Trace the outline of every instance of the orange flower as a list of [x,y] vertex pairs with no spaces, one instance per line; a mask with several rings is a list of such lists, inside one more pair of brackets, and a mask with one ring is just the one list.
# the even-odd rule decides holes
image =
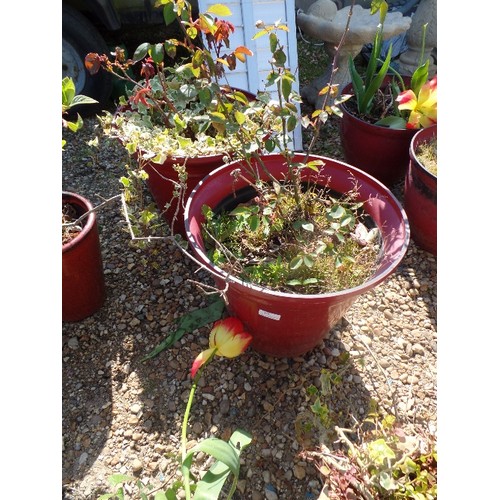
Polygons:
[[214,354],[228,358],[233,358],[243,353],[249,345],[252,339],[251,335],[244,331],[243,323],[237,317],[229,317],[215,323],[210,333],[209,342],[209,348],[200,353],[194,361],[191,370],[191,376],[193,379],[199,368],[209,360]]
[[129,98],[130,102],[136,104],[136,105],[140,102],[146,106],[146,107],[150,107],[150,103],[146,102],[146,98],[149,94],[151,90],[152,89],[148,86],[138,91],[132,96]]

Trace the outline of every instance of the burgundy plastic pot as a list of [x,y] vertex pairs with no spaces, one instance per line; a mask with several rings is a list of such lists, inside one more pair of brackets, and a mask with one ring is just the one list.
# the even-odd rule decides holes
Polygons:
[[[183,219],[183,208],[178,197],[174,198],[175,182],[179,182],[178,174],[174,168],[175,164],[185,165],[187,175],[185,196],[187,196],[198,183],[202,179],[210,172],[224,163],[223,157],[227,154],[213,154],[215,155],[202,156],[186,158],[187,157],[169,157],[161,164],[148,161],[144,163],[144,169],[148,175],[146,183],[158,209],[169,226],[173,223],[173,228],[174,234],[179,234],[185,238],[186,237]],[[237,91],[243,93],[250,102],[256,99],[256,95],[245,90],[237,88],[232,88],[233,91]],[[118,109],[117,111],[127,109],[127,105]],[[165,210],[166,203],[172,204]],[[138,159],[139,155],[135,154],[135,158]]]
[[[83,230],[73,239],[62,246],[62,320],[69,322],[79,321],[97,312],[105,301],[105,285],[96,214],[92,212],[83,222]],[[93,208],[89,200],[77,194],[69,192],[62,192],[62,204],[69,203],[76,209],[78,217]]]
[[[144,164],[144,169],[148,175],[146,183],[151,194],[157,206],[166,222],[170,225],[173,221],[174,234],[179,234],[185,238],[186,234],[184,229],[183,210],[181,205],[178,210],[176,205],[180,204],[180,198],[174,198],[174,190],[175,186],[173,182],[180,182],[174,167],[176,163],[183,165],[185,161],[187,177],[186,184],[186,194],[189,194],[200,181],[209,173],[213,170],[221,166],[224,162],[223,155],[215,155],[213,156],[200,156],[197,158],[179,158],[167,158],[163,164],[155,163],[150,161]],[[166,210],[165,208],[166,203],[172,203]]]
[[[183,217],[183,206],[176,207],[180,202],[180,198],[173,198],[175,185],[172,181],[178,182],[178,175],[174,168],[175,164],[185,165],[187,175],[186,186],[186,195],[190,193],[199,182],[209,173],[223,164],[223,154],[210,156],[202,156],[195,158],[173,158],[167,158],[163,164],[157,164],[149,161],[144,164],[144,169],[148,175],[147,184],[149,190],[159,210],[166,221],[169,225],[173,222],[173,226],[174,234],[180,234],[186,238]],[[165,210],[166,203],[172,204]]]
[[409,153],[410,158],[408,171],[405,179],[404,196],[404,206],[410,223],[412,238],[419,247],[437,256],[437,177],[426,169],[415,155],[419,145],[437,137],[437,125],[418,130],[410,144]]
[[[230,199],[234,193],[249,187],[242,178],[233,179],[231,172],[239,166],[239,162],[230,163],[213,171],[200,182],[188,198],[185,211],[185,224],[188,241],[196,259],[211,271],[220,290],[227,286],[228,311],[242,320],[253,339],[252,346],[256,351],[276,357],[293,357],[301,355],[316,347],[328,333],[332,326],[339,321],[358,296],[379,284],[393,272],[405,254],[409,240],[409,225],[403,209],[397,200],[388,189],[373,177],[345,163],[320,156],[309,157],[322,160],[326,163],[320,175],[307,168],[303,173],[303,180],[309,180],[330,188],[339,193],[344,193],[352,189],[357,184],[359,188],[359,199],[365,201],[364,207],[381,231],[383,246],[377,271],[367,282],[355,288],[327,294],[304,295],[278,292],[244,282],[218,268],[207,257],[200,228],[203,222],[202,207],[206,204],[214,209],[224,200]],[[278,179],[283,178],[286,168],[283,157],[277,153],[262,157],[268,170]],[[269,177],[259,166],[261,178],[266,181]],[[304,154],[296,154],[296,160],[303,158]]]
[[[394,129],[369,123],[358,118],[349,111],[346,103],[342,103],[340,107],[343,113],[340,123],[340,135],[345,161],[353,165],[373,176],[390,188],[404,178],[408,167],[409,156],[408,152],[411,141],[417,130],[409,129]],[[355,100],[352,82],[343,89],[342,94],[353,94],[350,100]],[[387,76],[384,81],[386,85],[390,80]]]

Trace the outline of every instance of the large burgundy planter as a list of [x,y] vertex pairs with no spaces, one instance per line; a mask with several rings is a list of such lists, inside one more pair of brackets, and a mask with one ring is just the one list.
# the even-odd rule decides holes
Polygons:
[[[105,299],[105,285],[97,222],[95,213],[91,213],[83,222],[84,226],[82,231],[74,239],[62,246],[62,320],[69,322],[79,321],[97,312],[103,304]],[[74,206],[79,217],[93,208],[90,201],[76,193],[62,192],[62,203],[69,203]]]
[[[394,129],[369,123],[358,118],[349,112],[345,102],[340,105],[343,114],[340,123],[340,135],[345,161],[355,166],[373,176],[389,187],[393,186],[405,177],[408,166],[409,156],[408,152],[411,141],[417,130],[403,129]],[[354,94],[351,82],[343,89],[342,94]],[[354,95],[351,100],[355,99]]]
[[412,141],[409,150],[410,161],[405,181],[404,194],[404,206],[407,213],[414,242],[421,248],[437,256],[437,177],[426,169],[416,157],[416,152],[419,145],[437,137],[437,124],[433,126],[421,129],[417,132]]
[[[409,240],[409,226],[404,210],[389,190],[373,177],[345,163],[315,155],[326,163],[320,175],[309,169],[302,176],[341,193],[349,191],[357,184],[359,188],[359,199],[365,201],[364,206],[380,229],[383,241],[383,247],[377,271],[367,282],[355,288],[327,294],[304,295],[278,292],[244,282],[215,266],[206,256],[201,230],[203,221],[202,206],[207,205],[215,209],[222,201],[232,199],[233,193],[242,190],[247,186],[242,177],[234,180],[230,173],[240,164],[235,162],[221,167],[212,172],[199,183],[188,198],[185,211],[185,226],[189,244],[197,260],[213,273],[219,290],[227,287],[228,311],[242,320],[253,339],[252,346],[256,351],[276,357],[292,357],[302,355],[320,344],[333,325],[339,321],[358,296],[379,284],[393,272],[405,254]],[[273,154],[262,157],[268,170],[277,178],[281,178],[287,169],[281,154]],[[268,181],[268,175],[259,167],[261,178]],[[304,154],[296,154],[296,159],[304,158]]]

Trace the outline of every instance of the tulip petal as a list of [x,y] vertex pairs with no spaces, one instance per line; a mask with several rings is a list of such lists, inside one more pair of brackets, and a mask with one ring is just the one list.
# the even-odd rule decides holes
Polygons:
[[217,349],[216,354],[224,357],[231,358],[235,357],[243,353],[249,345],[252,339],[251,335],[245,332],[241,332],[233,336],[228,337],[226,341],[221,343]]
[[210,333],[209,342],[210,347],[216,347],[216,338],[218,333],[222,331],[226,332],[231,335],[244,331],[244,328],[242,323],[238,318],[234,317],[228,317],[226,318],[215,322],[213,327]]
[[248,346],[252,339],[251,335],[245,332],[242,322],[237,317],[228,317],[215,323],[210,333],[209,346],[217,349],[216,354],[225,357],[231,358],[240,355]]
[[212,354],[216,349],[215,347],[211,348],[210,348],[203,351],[197,356],[192,365],[191,372],[191,378],[194,378],[199,368],[210,358]]
[[399,103],[398,110],[410,110],[406,128],[409,129],[416,129],[422,127],[427,127],[437,123],[437,75],[425,83],[420,90],[417,97],[412,90],[408,90],[401,93],[395,100]]
[[407,110],[405,109],[412,110],[416,108],[417,102],[417,98],[412,90],[407,90],[398,95],[396,100],[399,104],[397,109],[403,110]]

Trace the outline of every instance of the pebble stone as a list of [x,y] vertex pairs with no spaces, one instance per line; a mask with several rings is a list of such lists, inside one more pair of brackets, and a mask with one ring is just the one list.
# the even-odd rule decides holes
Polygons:
[[[368,416],[371,398],[376,400],[384,411],[397,413],[402,427],[409,436],[437,436],[436,400],[437,396],[437,297],[436,258],[419,249],[411,240],[406,256],[389,278],[356,301],[316,349],[296,359],[274,359],[250,349],[234,360],[215,357],[203,375],[204,381],[195,394],[188,427],[189,447],[210,435],[227,441],[236,428],[247,430],[253,438],[250,446],[241,453],[241,471],[237,494],[243,499],[300,499],[318,490],[324,479],[313,462],[301,456],[304,449],[315,450],[314,436],[308,443],[298,432],[298,423],[314,402],[306,396],[308,388],[318,384],[323,369],[334,377],[329,402],[340,426],[348,427]],[[108,478],[114,474],[134,475],[153,488],[159,488],[167,478],[181,479],[177,461],[181,440],[181,427],[191,383],[189,370],[196,355],[208,347],[209,325],[188,332],[175,344],[149,360],[143,359],[175,329],[176,321],[187,312],[207,304],[208,297],[193,281],[213,285],[212,279],[168,241],[157,241],[141,247],[131,243],[118,202],[113,202],[97,212],[106,287],[106,302],[97,313],[79,322],[62,323],[62,429],[63,499],[86,500],[110,492]],[[63,153],[62,189],[83,194],[95,204],[118,193],[125,165],[131,161],[119,145],[100,137],[100,152],[90,154],[86,142],[96,136],[97,120],[90,116],[77,134],[64,131],[67,144]],[[193,465],[195,472],[210,467],[202,455]],[[402,183],[393,190],[401,201]],[[325,123],[326,130],[335,135],[334,127]],[[164,236],[166,229],[159,224],[158,233]]]

